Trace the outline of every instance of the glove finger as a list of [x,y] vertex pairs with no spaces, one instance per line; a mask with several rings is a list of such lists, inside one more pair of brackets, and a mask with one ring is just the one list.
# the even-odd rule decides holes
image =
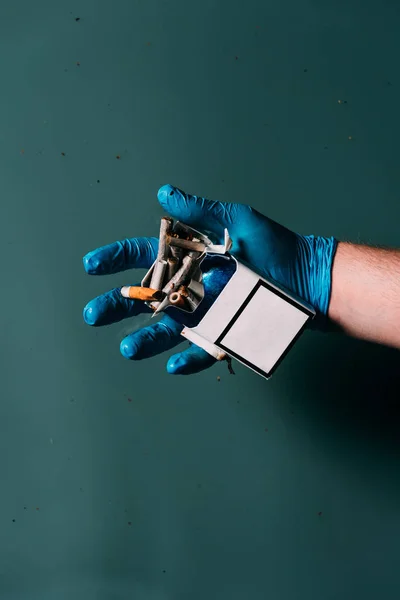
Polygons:
[[86,305],[83,311],[83,317],[85,322],[92,326],[100,326],[107,325],[118,322],[126,318],[133,317],[143,313],[152,312],[150,308],[145,303],[140,301],[136,301],[122,297],[120,292],[121,288],[115,288],[110,291],[95,298]]
[[142,328],[123,339],[120,345],[121,354],[126,358],[132,360],[140,360],[155,356],[173,348],[185,340],[180,334],[182,330],[183,326],[177,323],[167,316],[165,316],[160,321],[153,325]]
[[189,348],[170,357],[167,363],[167,370],[169,374],[186,375],[197,373],[206,369],[215,364],[216,359],[210,355],[205,350],[193,344]]
[[168,184],[160,188],[158,192],[158,199],[162,207],[172,216],[186,224],[200,230],[209,231],[216,234],[222,241],[225,227],[233,234],[237,227],[247,216],[251,214],[251,208],[245,205],[208,200],[204,198],[188,194],[178,188]]
[[130,238],[100,247],[86,254],[83,258],[84,267],[87,273],[93,275],[99,275],[112,274],[124,271],[131,268],[150,268],[157,256],[158,244],[158,238]]

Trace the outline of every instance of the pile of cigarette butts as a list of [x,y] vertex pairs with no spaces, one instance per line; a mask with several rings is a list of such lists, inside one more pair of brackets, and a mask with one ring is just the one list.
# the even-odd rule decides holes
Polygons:
[[[233,245],[227,229],[225,229],[224,243],[220,245],[214,243],[205,235],[178,221],[174,222],[169,216],[161,218],[158,253],[156,259],[143,279],[140,286],[125,286],[121,288],[121,295],[126,298],[143,301],[153,310],[152,318],[168,307],[172,306],[189,313],[194,312],[204,297],[203,274],[200,266],[207,253],[220,254],[227,254]],[[220,360],[227,360],[229,372],[234,375],[231,358],[226,353],[220,353]]]
[[189,313],[194,312],[204,297],[204,287],[202,283],[202,272],[200,266],[207,252],[222,253],[229,251],[232,243],[226,230],[224,245],[214,245],[207,236],[178,221],[174,223],[173,219],[163,216],[160,227],[159,245],[157,258],[141,282],[141,286],[125,286],[121,288],[121,296],[128,298],[145,301],[153,311],[153,317],[169,306],[173,306]]

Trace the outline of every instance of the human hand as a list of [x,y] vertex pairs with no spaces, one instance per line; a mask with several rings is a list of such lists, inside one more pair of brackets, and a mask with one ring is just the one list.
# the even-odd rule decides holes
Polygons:
[[[247,264],[262,276],[275,281],[312,305],[317,311],[317,325],[328,310],[331,287],[331,269],[336,246],[335,238],[326,238],[296,234],[246,205],[213,201],[190,195],[173,186],[165,185],[158,191],[158,199],[165,212],[180,221],[202,232],[213,234],[216,243],[223,243],[225,227],[233,241],[231,254]],[[83,259],[86,272],[93,275],[105,275],[124,271],[131,268],[150,268],[157,255],[158,238],[131,238],[102,247],[88,253]],[[132,333],[121,342],[120,350],[124,357],[134,360],[144,359],[174,348],[185,340],[180,334],[183,327],[169,316],[165,315],[159,322]],[[84,319],[89,325],[98,326],[110,324],[151,310],[144,303],[122,298],[120,288],[116,288],[90,301],[84,310]],[[167,372],[175,374],[191,374],[210,367],[216,360],[194,344],[187,349],[172,356],[167,363]]]

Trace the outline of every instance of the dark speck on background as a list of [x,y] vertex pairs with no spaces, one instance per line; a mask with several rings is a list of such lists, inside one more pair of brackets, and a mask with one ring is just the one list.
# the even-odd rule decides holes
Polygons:
[[307,71],[308,73],[308,69],[306,68],[302,71],[306,73]]
[[163,570],[163,573],[166,573],[166,570]]
[[66,156],[65,152],[61,152],[61,154],[64,158]]
[[132,402],[132,399],[130,398],[128,398],[128,402]]
[[322,511],[319,511],[318,514],[318,516],[322,516]]
[[120,158],[120,155],[116,155],[116,159],[119,160],[120,160],[121,156]]
[[130,522],[128,522],[128,524],[130,527],[132,523]]
[[80,62],[78,61],[77,60],[76,64],[79,68],[80,65]]
[[239,57],[237,56],[235,56],[235,60],[238,60]]
[[16,522],[16,520],[14,519],[12,519],[12,522]]
[[80,21],[80,17],[76,17],[75,20],[76,22]]
[[100,183],[100,180],[97,180],[97,183]]
[[268,432],[268,428],[265,428],[265,432]]
[[24,506],[24,510],[27,510],[27,508],[28,507]]

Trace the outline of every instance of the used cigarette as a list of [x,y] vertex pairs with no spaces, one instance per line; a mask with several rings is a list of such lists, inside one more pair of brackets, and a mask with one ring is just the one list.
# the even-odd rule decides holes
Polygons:
[[160,227],[159,242],[158,253],[157,257],[159,261],[163,261],[167,260],[168,254],[168,243],[167,238],[170,236],[168,235],[172,225],[172,219],[166,217],[162,217]]
[[155,301],[160,301],[164,299],[164,294],[160,291],[155,289],[143,287],[135,286],[123,286],[121,289],[121,295],[126,298],[144,301],[147,302],[157,300]]
[[170,246],[170,250],[172,257],[176,258],[179,262],[182,259],[183,255],[183,249],[175,246]]
[[178,307],[185,308],[186,304],[184,295],[179,291],[175,292],[172,292],[169,297],[170,304]]
[[183,296],[185,300],[185,302],[192,312],[197,308],[199,304],[199,299],[186,287],[182,287],[184,288],[180,288],[181,293]]
[[161,290],[163,286],[165,276],[168,264],[166,260],[158,260],[155,264],[151,279],[150,286],[152,289]]
[[176,302],[174,302],[172,297],[174,293],[170,294],[170,300],[172,304],[180,304],[178,305],[184,307],[192,312],[199,306],[200,300],[192,292],[189,288],[185,286],[181,286],[175,293],[180,295],[182,298],[182,302],[180,303],[177,297]]
[[199,300],[195,296],[187,287],[182,286],[176,291],[172,292],[169,296],[169,300],[171,305],[193,312],[199,304]]
[[200,252],[201,253],[205,251],[206,245],[200,242],[197,242],[167,235],[167,243],[172,247],[178,247],[184,249]]
[[172,278],[168,282],[164,287],[162,291],[167,297],[159,304],[155,304],[153,301],[150,306],[156,309],[152,316],[153,317],[164,309],[170,303],[168,298],[172,291],[176,291],[183,283],[187,279],[191,277],[191,273],[196,266],[197,262],[194,256],[189,253],[188,255],[184,257],[181,266]]
[[154,289],[160,290],[162,289],[167,268],[167,259],[169,251],[167,238],[167,234],[170,230],[172,225],[172,220],[167,217],[162,217],[160,226],[159,243],[157,258],[151,278],[150,287]]
[[155,265],[157,261],[155,261],[152,265],[150,269],[149,269],[144,277],[141,282],[141,286],[144,287],[150,287],[152,275],[153,274]]
[[169,257],[167,261],[168,264],[167,269],[167,279],[168,281],[174,276],[177,271],[179,266],[179,262],[177,258],[173,257]]
[[173,229],[173,233],[180,237],[191,240],[193,238],[193,234],[191,230],[186,226],[180,222],[178,220],[174,225]]
[[181,267],[178,270],[165,286],[162,291],[166,294],[169,295],[171,291],[174,291],[182,285],[185,279],[189,278],[193,269],[197,266],[196,258],[190,254],[189,254],[183,258]]

